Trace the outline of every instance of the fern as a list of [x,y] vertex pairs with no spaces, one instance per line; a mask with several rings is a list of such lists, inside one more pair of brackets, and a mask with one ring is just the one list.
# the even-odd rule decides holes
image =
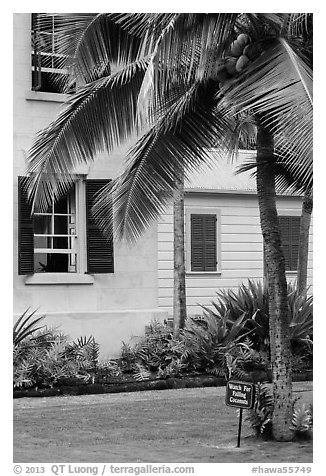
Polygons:
[[254,405],[252,409],[246,410],[245,420],[249,422],[249,423],[255,432],[257,436],[271,437],[272,431],[272,417],[274,408],[273,397],[269,388],[266,384],[262,384],[258,383],[260,384],[256,384],[256,392],[255,401]]
[[296,436],[304,436],[309,433],[312,428],[313,420],[312,411],[312,407],[305,404],[301,404],[294,407],[292,421],[291,429],[295,432]]
[[137,369],[133,374],[134,378],[138,381],[144,381],[149,379],[151,374],[145,367],[138,363],[136,363],[136,367]]

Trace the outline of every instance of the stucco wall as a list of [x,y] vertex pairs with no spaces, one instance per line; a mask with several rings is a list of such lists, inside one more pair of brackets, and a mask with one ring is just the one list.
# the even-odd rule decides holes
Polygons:
[[[141,333],[152,317],[163,318],[165,312],[158,309],[157,300],[157,226],[153,226],[132,248],[120,243],[115,244],[114,252],[115,270],[113,274],[94,275],[94,283],[85,285],[72,284],[40,285],[25,285],[25,277],[17,275],[18,259],[17,238],[18,234],[17,209],[17,176],[25,174],[25,154],[31,145],[36,132],[50,123],[62,108],[63,95],[40,93],[31,91],[31,79],[30,14],[14,14],[14,148],[13,152],[14,184],[14,215],[13,229],[14,243],[13,256],[14,314],[19,316],[28,306],[32,309],[39,308],[39,312],[47,315],[46,321],[47,325],[61,325],[63,331],[68,332],[75,338],[81,335],[93,334],[103,346],[103,353],[112,353],[118,349],[122,340],[128,340],[132,334]],[[109,154],[104,153],[96,159],[89,169],[88,178],[114,178],[121,168],[122,161],[133,140]]]

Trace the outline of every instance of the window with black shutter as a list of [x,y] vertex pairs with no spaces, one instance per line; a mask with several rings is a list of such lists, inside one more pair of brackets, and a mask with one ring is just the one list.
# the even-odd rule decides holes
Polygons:
[[34,241],[33,222],[31,214],[31,206],[28,201],[27,189],[24,186],[24,177],[19,176],[18,179],[18,274],[21,275],[32,274],[34,271]]
[[213,272],[217,270],[217,218],[215,214],[191,214],[190,224],[191,238],[191,271],[198,272]]
[[[91,211],[95,196],[102,187],[107,184],[109,180],[100,180],[78,181],[73,185],[67,195],[56,201],[53,200],[48,209],[31,213],[31,206],[28,200],[27,192],[24,186],[24,177],[18,177],[18,271],[20,275],[25,275],[39,273],[70,273],[83,274],[87,271],[92,274],[99,273],[110,273],[114,272],[113,261],[113,241],[105,238],[97,226],[92,216]],[[86,209],[82,205],[86,189]],[[87,265],[86,262],[86,249],[87,251]]]
[[94,203],[94,200],[97,194],[101,189],[104,186],[110,181],[106,180],[94,180],[86,180],[86,219],[87,227],[86,225],[87,247],[87,269],[89,274],[102,273],[114,273],[114,267],[113,240],[105,238],[96,223],[92,215],[92,211],[91,210]]
[[283,254],[284,252],[286,271],[296,271],[297,267],[299,247],[300,225],[300,216],[279,216],[279,222],[281,235]]

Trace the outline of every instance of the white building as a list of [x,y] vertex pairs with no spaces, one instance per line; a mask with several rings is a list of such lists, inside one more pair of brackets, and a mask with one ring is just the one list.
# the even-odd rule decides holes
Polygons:
[[[46,215],[36,214],[32,217],[20,182],[26,172],[25,153],[30,147],[36,132],[46,126],[56,117],[67,96],[54,88],[49,79],[49,73],[63,73],[55,68],[55,45],[48,31],[48,51],[32,55],[31,29],[32,23],[31,13],[14,14],[14,245],[14,312],[17,317],[29,307],[47,315],[45,323],[60,327],[73,338],[92,334],[101,345],[103,353],[113,355],[120,350],[122,340],[128,341],[131,335],[139,335],[152,318],[165,319],[172,313],[173,278],[173,238],[171,210],[139,240],[135,246],[106,243],[89,215],[93,194],[107,181],[118,175],[128,144],[108,156],[104,153],[87,169],[79,170],[79,177],[69,196],[50,208]],[[255,186],[249,175],[233,175],[233,166],[225,164],[222,168],[198,172],[187,185],[185,204],[187,284],[188,314],[200,313],[199,304],[208,304],[219,288],[235,288],[248,278],[261,279],[263,275],[262,244]],[[302,201],[300,197],[278,196],[278,208],[280,212],[289,277],[295,278],[299,219]],[[312,269],[311,247],[309,266],[309,279],[311,285]]]

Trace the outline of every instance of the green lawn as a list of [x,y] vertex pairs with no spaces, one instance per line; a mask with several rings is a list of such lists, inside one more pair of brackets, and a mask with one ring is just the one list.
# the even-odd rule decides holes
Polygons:
[[[236,448],[238,418],[235,409],[226,406],[224,402],[225,387],[219,387],[113,394],[43,398],[23,398],[14,400],[14,462],[36,463],[47,462],[161,462],[228,463],[279,462],[312,463],[312,441],[289,443],[266,442],[250,437],[251,431],[247,425],[243,425],[241,448]],[[295,390],[306,390],[299,393],[306,402],[312,402],[312,383],[307,383],[295,384]]]

